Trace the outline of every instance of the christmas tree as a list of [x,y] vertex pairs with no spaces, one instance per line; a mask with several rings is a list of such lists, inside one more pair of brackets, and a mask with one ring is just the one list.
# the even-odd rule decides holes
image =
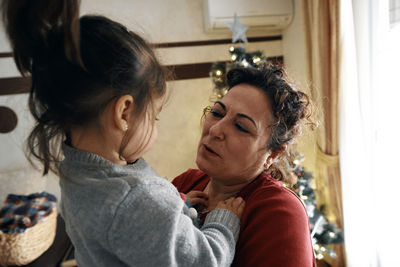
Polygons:
[[303,167],[302,163],[305,157],[298,152],[297,152],[292,155],[291,159],[285,159],[286,166],[286,170],[290,173],[295,175],[297,179],[297,182],[294,186],[290,187],[300,198],[303,202],[306,208],[310,224],[310,228],[314,251],[317,259],[322,259],[326,256],[334,258],[336,257],[336,253],[328,245],[343,243],[344,239],[343,236],[343,232],[336,228],[335,224],[329,222],[326,217],[324,211],[324,205],[317,206],[317,197],[313,188],[313,176],[311,172],[307,172]]

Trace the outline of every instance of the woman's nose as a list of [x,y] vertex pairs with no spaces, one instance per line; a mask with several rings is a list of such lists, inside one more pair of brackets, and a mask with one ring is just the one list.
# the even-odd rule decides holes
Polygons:
[[225,131],[224,120],[222,119],[220,120],[215,122],[210,126],[209,130],[209,134],[212,136],[222,140],[223,139],[225,138]]

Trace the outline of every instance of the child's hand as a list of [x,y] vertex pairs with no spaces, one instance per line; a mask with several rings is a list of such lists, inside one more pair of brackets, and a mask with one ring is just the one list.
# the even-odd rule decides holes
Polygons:
[[218,202],[218,203],[215,209],[226,209],[232,212],[239,217],[239,220],[242,216],[243,210],[244,210],[245,202],[241,197],[237,197],[237,198],[232,197],[228,199],[227,200]]
[[208,195],[205,193],[201,191],[190,191],[190,192],[186,194],[186,196],[192,205],[201,205],[205,207],[208,207]]

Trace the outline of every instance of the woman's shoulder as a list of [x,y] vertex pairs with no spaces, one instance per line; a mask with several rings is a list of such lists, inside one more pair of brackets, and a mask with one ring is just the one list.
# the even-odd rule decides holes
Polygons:
[[292,190],[288,188],[281,182],[273,178],[269,175],[263,175],[259,178],[260,180],[251,191],[246,198],[246,206],[251,207],[255,207],[260,208],[261,205],[264,209],[273,210],[272,206],[273,207],[285,207],[285,211],[290,214],[293,213],[299,215],[306,215],[306,210],[301,200]]
[[197,179],[203,176],[207,176],[204,172],[198,169],[194,169],[190,168],[188,170],[179,175],[173,179],[173,183],[177,183],[183,181],[192,181]]
[[179,192],[183,192],[185,193],[192,190],[198,185],[203,183],[207,183],[209,179],[209,176],[202,171],[198,169],[188,169],[187,171],[181,174],[175,178],[173,179],[172,184],[177,188]]
[[261,261],[264,265],[272,266],[278,266],[282,265],[293,266],[312,266],[313,256],[309,227],[308,215],[302,202],[293,191],[285,187],[282,183],[267,175],[263,175],[255,180],[252,188],[247,195],[246,203],[241,221],[241,231],[237,247],[238,248],[235,260],[233,266],[240,266],[247,264],[259,266]]

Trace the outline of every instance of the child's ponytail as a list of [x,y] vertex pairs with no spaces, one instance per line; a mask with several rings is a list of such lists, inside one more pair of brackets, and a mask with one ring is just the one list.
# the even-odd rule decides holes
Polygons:
[[[52,149],[52,143],[56,143],[62,131],[59,122],[50,102],[53,95],[58,93],[56,89],[46,81],[49,74],[42,70],[50,69],[54,66],[54,62],[68,62],[83,68],[83,64],[80,56],[79,33],[79,0],[2,0],[2,17],[13,52],[14,59],[18,69],[23,76],[31,76],[32,81],[29,99],[29,108],[37,123],[27,139],[28,153],[41,161],[44,166],[44,174],[48,173],[49,169],[56,170],[51,167],[51,162],[57,162],[57,154]],[[54,54],[61,55],[54,58]],[[32,162],[28,155],[28,159]]]
[[82,65],[80,58],[79,40],[79,0],[16,0],[2,0],[3,22],[12,47],[15,61],[18,69],[22,75],[32,74],[32,65],[35,57],[41,57],[49,48],[52,43],[51,36],[61,34],[65,35],[63,40],[66,57],[72,62]]

